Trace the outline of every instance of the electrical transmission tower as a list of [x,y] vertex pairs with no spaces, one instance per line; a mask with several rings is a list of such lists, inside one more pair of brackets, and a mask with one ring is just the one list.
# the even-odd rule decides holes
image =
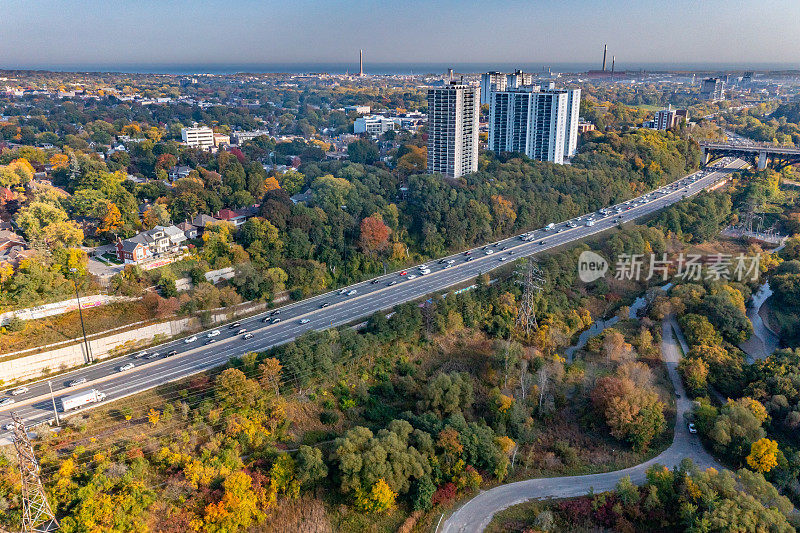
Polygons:
[[16,413],[12,413],[13,424],[14,442],[18,458],[22,482],[22,533],[47,532],[58,529],[59,525],[49,504],[39,475],[40,468],[35,456],[32,444],[28,436],[24,423]]
[[524,329],[526,335],[530,335],[532,329],[538,328],[535,307],[535,303],[536,295],[542,291],[545,281],[541,270],[532,259],[527,259],[516,272],[517,278],[517,282],[523,285],[523,294],[516,321],[517,325]]

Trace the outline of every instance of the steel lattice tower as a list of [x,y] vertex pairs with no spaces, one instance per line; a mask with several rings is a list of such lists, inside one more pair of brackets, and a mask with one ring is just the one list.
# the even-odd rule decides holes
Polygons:
[[17,453],[22,483],[22,503],[23,507],[21,533],[48,532],[57,529],[59,525],[49,504],[39,475],[40,468],[23,421],[14,413],[12,413],[14,429],[14,445]]
[[538,328],[535,307],[535,300],[536,296],[543,288],[545,280],[540,269],[532,259],[528,259],[517,271],[517,283],[521,283],[524,288],[523,294],[516,321],[517,325],[524,329],[526,336],[530,334],[532,329]]

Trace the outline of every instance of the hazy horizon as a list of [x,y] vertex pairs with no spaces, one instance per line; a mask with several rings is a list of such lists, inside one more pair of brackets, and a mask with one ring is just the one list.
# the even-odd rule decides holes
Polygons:
[[309,0],[291,2],[244,0],[236,2],[212,0],[202,2],[142,0],[133,3],[86,0],[77,3],[64,0],[7,0],[4,4],[4,31],[0,34],[1,68],[53,69],[97,66],[103,70],[124,65],[346,65],[357,69],[358,49],[364,49],[365,67],[380,65],[509,64],[556,65],[578,64],[599,67],[604,43],[608,45],[608,63],[615,54],[619,70],[644,65],[719,65],[734,64],[757,70],[759,65],[781,65],[787,68],[800,68],[800,33],[794,30],[792,21],[800,20],[800,3],[792,0],[711,0],[701,3],[685,0],[669,2],[610,0],[601,6],[587,0],[559,0],[482,2],[446,0],[434,3],[411,0],[400,7],[395,3],[362,0],[317,2]]

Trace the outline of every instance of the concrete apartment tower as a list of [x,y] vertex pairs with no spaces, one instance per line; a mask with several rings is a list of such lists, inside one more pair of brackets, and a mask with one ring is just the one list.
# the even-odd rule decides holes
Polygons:
[[455,82],[443,87],[431,88],[427,92],[428,108],[428,173],[437,172],[454,179],[478,170],[478,127],[480,103],[480,88]]
[[526,87],[492,93],[489,129],[489,148],[497,153],[504,152],[520,152],[535,160],[546,161],[563,164],[565,158],[573,156],[577,150],[577,138],[579,117],[580,89],[558,90],[550,83],[539,87]]

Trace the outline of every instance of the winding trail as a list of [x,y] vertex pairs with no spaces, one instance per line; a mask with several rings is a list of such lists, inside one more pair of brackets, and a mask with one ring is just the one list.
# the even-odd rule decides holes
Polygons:
[[687,398],[677,370],[678,363],[681,357],[679,342],[686,350],[686,345],[675,319],[671,316],[662,321],[662,355],[675,391],[679,396],[676,400],[677,417],[672,444],[658,456],[638,465],[617,471],[589,475],[531,479],[503,485],[480,493],[452,514],[444,523],[441,532],[447,533],[479,532],[486,528],[496,513],[514,505],[533,499],[578,497],[592,490],[599,492],[612,490],[619,480],[628,475],[634,483],[640,484],[644,482],[647,469],[657,463],[671,468],[686,458],[690,458],[701,468],[713,467],[719,469],[723,468],[703,448],[697,436],[690,434],[684,420],[684,415],[692,409],[692,401]]

